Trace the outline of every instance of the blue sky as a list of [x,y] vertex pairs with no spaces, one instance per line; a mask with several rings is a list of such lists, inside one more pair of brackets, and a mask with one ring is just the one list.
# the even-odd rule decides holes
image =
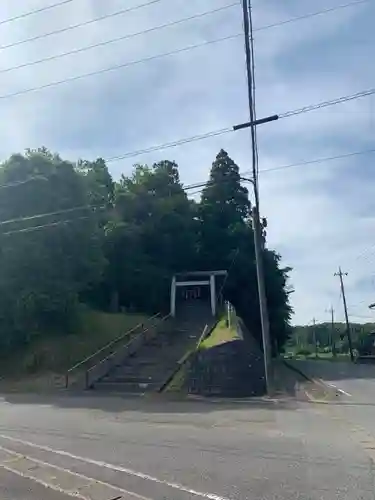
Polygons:
[[[164,58],[7,99],[1,96],[37,86],[242,32],[241,3],[201,19],[41,64],[4,72],[8,68],[153,27],[199,13],[237,3],[229,0],[161,0],[152,6],[32,42],[0,50],[0,101],[2,112],[0,126],[0,157],[31,147],[44,145],[70,159],[118,156],[131,151],[222,128],[247,120],[246,85],[242,37]],[[334,161],[263,173],[260,178],[261,211],[269,220],[269,246],[281,252],[283,264],[293,267],[291,282],[296,289],[293,299],[296,323],[328,319],[327,308],[333,304],[339,321],[343,319],[338,280],[333,275],[340,264],[349,274],[346,280],[349,309],[353,321],[372,320],[367,304],[375,301],[375,214],[373,153]],[[254,0],[254,13],[258,117],[281,112],[374,87],[375,73],[373,62],[375,35],[372,26],[375,15],[375,2],[370,1],[348,8],[270,29],[258,29],[271,24],[343,4],[343,0],[291,0]],[[260,170],[313,159],[375,148],[375,96],[267,124],[259,129]],[[114,177],[129,173],[136,162],[152,163],[161,159],[170,159],[178,162],[183,183],[204,181],[219,149],[225,148],[245,172],[250,168],[249,132],[243,131],[108,164]],[[147,0],[73,0],[63,6],[1,26],[0,42],[2,46],[143,3]],[[1,1],[0,12],[2,19],[54,3],[54,0],[25,0],[21,2]]]

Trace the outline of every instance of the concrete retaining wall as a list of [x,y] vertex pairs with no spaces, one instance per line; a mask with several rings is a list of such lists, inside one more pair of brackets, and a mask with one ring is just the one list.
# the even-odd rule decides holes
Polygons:
[[263,355],[256,341],[247,333],[243,335],[244,324],[239,319],[238,326],[240,339],[234,340],[208,349],[198,350],[192,357],[188,365],[187,387],[188,393],[206,396],[241,397],[260,396],[265,394],[266,390],[264,371]]

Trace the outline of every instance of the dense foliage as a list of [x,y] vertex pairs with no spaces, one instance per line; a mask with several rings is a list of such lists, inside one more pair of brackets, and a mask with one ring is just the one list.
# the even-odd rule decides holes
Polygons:
[[[301,325],[293,327],[291,336],[288,341],[288,349],[297,353],[311,353],[329,351],[333,349],[339,352],[347,353],[349,349],[345,323],[339,322],[332,323],[324,322],[314,325]],[[375,331],[375,323],[369,323],[361,324],[355,323],[351,323],[350,328],[353,346],[356,349],[360,351],[368,347],[368,341],[372,342],[369,335]]]
[[[222,291],[224,297],[232,302],[252,333],[260,340],[260,327],[250,203],[247,189],[242,186],[238,166],[221,150],[212,166],[210,177],[199,202],[189,199],[180,181],[178,167],[174,162],[163,161],[152,166],[136,165],[131,175],[114,182],[103,160],[69,162],[43,148],[12,156],[0,166],[0,342],[4,349],[27,342],[31,336],[53,331],[68,332],[74,325],[78,304],[83,301],[108,310],[126,309],[147,312],[168,310],[171,277],[176,271],[228,269],[229,276]],[[291,311],[288,300],[287,278],[289,269],[280,268],[280,256],[265,247],[264,253],[266,281],[273,347],[279,351],[288,336]]]

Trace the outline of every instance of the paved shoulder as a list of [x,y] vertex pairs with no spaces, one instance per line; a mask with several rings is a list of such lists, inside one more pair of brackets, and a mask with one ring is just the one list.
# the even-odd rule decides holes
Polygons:
[[68,500],[72,498],[59,492],[53,490],[33,481],[0,468],[0,496],[1,500]]
[[[217,403],[111,399],[93,398],[52,399],[49,405],[27,400],[0,403],[0,463],[13,470],[96,500],[108,500],[121,495],[121,499],[176,500],[242,500],[246,499],[293,500],[374,500],[372,463],[364,449],[351,440],[347,427],[341,425],[327,414],[325,405],[299,403],[287,399],[274,402]],[[14,494],[2,497],[0,489],[0,498],[37,500],[35,496],[24,497]],[[50,500],[55,498],[41,493],[38,498]]]

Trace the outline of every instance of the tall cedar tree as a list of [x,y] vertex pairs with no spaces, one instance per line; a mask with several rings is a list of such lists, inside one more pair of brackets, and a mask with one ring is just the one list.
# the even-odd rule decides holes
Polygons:
[[[212,166],[208,183],[203,192],[200,208],[200,253],[201,265],[212,270],[228,270],[229,274],[223,290],[224,297],[231,301],[243,318],[251,333],[261,342],[259,303],[256,274],[253,230],[250,215],[251,205],[249,201],[247,189],[241,185],[239,168],[226,152],[221,150]],[[274,353],[279,351],[290,333],[289,323],[291,312],[288,300],[287,281],[289,269],[283,269],[279,267],[280,258],[275,252],[265,249],[263,253],[267,299],[269,309],[272,344]]]

